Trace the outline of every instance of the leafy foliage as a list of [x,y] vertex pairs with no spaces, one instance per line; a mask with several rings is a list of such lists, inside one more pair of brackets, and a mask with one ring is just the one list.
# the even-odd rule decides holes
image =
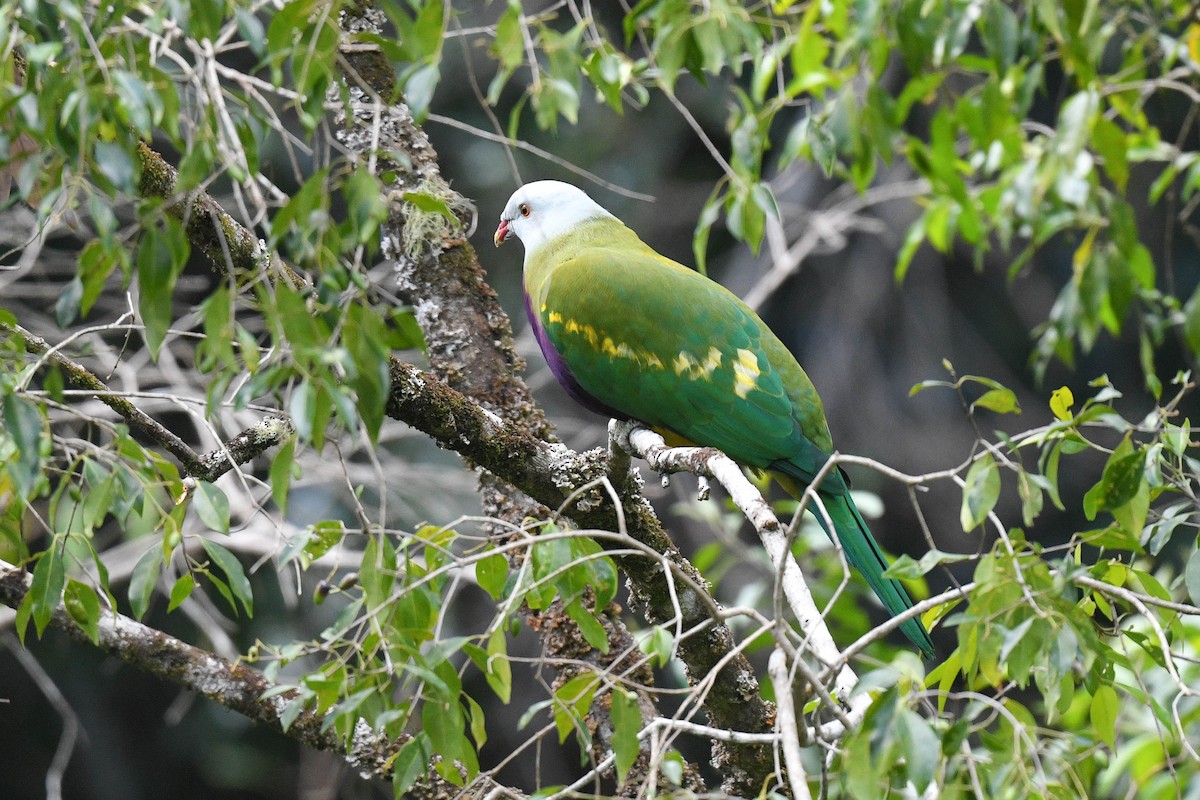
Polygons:
[[[1185,2],[894,0],[753,3],[644,0],[618,12],[572,1],[535,12],[516,0],[478,10],[437,0],[379,3],[395,37],[342,30],[343,3],[0,1],[0,139],[16,198],[32,209],[36,236],[68,222],[80,240],[48,310],[6,295],[0,322],[0,556],[32,571],[16,628],[42,636],[60,607],[92,642],[111,613],[194,608],[200,592],[240,627],[266,608],[255,565],[303,578],[327,620],[289,641],[259,641],[247,655],[274,682],[285,730],[310,711],[348,744],[364,725],[401,744],[390,762],[396,796],[434,775],[454,786],[479,787],[496,762],[485,750],[513,706],[512,734],[570,753],[617,785],[683,786],[689,771],[672,737],[645,744],[671,728],[633,672],[650,665],[670,672],[707,633],[620,613],[618,557],[648,555],[621,531],[577,531],[532,521],[508,527],[446,513],[424,524],[420,505],[463,479],[421,482],[422,445],[384,425],[395,350],[419,359],[424,340],[414,309],[385,301],[372,269],[391,214],[426,215],[405,258],[437,257],[466,209],[416,180],[392,197],[374,173],[341,151],[316,149],[334,107],[345,112],[363,91],[340,72],[352,48],[379,48],[395,68],[375,89],[403,98],[418,122],[436,112],[451,41],[475,12],[488,17],[470,33],[492,72],[481,93],[488,114],[501,111],[508,138],[566,130],[591,113],[638,115],[649,103],[670,103],[697,132],[720,169],[692,239],[699,268],[718,224],[754,252],[788,248],[795,214],[777,200],[780,177],[806,162],[865,197],[897,174],[914,181],[915,218],[899,243],[891,272],[903,292],[921,250],[968,253],[979,271],[1003,260],[1009,284],[1033,274],[1053,284],[1057,298],[1032,325],[1034,381],[1125,336],[1138,341],[1144,396],[1128,399],[1104,376],[1043,392],[1038,404],[985,374],[926,379],[912,393],[952,393],[978,436],[959,466],[910,478],[910,486],[952,482],[967,551],[898,559],[890,574],[918,582],[970,576],[969,586],[941,597],[924,619],[954,646],[929,666],[873,637],[864,593],[810,525],[794,547],[840,640],[858,637],[875,665],[844,702],[869,701],[845,735],[802,750],[809,781],[827,797],[883,797],[934,791],[942,796],[1183,796],[1199,785],[1200,554],[1192,372],[1161,367],[1200,354],[1200,288],[1167,247],[1157,263],[1139,215],[1155,204],[1187,223],[1200,183],[1193,109],[1200,88],[1200,25]],[[770,646],[805,644],[773,606],[775,569],[736,541],[742,513],[712,502],[684,509],[714,536],[692,559],[728,605],[737,644],[755,658]],[[180,470],[178,447],[99,395],[179,415],[179,437],[223,448],[261,414],[286,410],[296,430],[269,455],[217,484]],[[579,631],[582,652],[543,679],[543,660],[518,650],[528,613],[560,609]],[[200,189],[215,195],[251,236],[249,250],[227,222],[217,244],[201,239],[179,205]],[[604,671],[614,617],[637,628],[636,666]],[[704,132],[690,91],[701,85],[719,99],[726,147]],[[174,196],[162,198],[148,146],[178,154]],[[707,690],[664,675],[692,716]],[[109,574],[109,551],[128,542],[137,552],[118,576]],[[821,725],[831,711],[821,698],[805,698],[806,724]],[[250,259],[257,269],[200,275],[215,251],[224,267]],[[408,170],[409,153],[370,153]],[[423,325],[456,325],[425,306]],[[285,261],[306,280],[280,279]],[[250,533],[265,519],[268,547]],[[1038,259],[1062,254],[1060,270]]]

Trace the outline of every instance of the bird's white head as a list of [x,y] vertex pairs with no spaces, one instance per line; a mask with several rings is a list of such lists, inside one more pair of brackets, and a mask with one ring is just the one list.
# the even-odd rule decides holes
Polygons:
[[522,241],[527,253],[535,251],[543,244],[591,219],[613,216],[576,186],[560,181],[546,180],[528,183],[516,191],[509,199],[501,215],[499,225],[494,236],[494,243],[498,247],[514,234]]

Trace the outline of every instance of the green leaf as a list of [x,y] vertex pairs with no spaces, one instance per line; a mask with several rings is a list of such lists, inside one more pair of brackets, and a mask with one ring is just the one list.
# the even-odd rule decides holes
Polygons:
[[901,554],[894,559],[888,569],[883,573],[884,577],[892,578],[900,580],[912,580],[922,577],[939,564],[954,563],[972,560],[978,557],[974,554],[949,553],[934,549],[927,553],[918,561],[905,554]]
[[255,15],[245,8],[236,8],[235,13],[239,33],[242,41],[246,43],[254,54],[261,59],[265,55],[266,39],[266,31],[261,21]]
[[1020,414],[1021,412],[1015,393],[1006,388],[995,388],[987,391],[970,406],[973,411],[976,407],[986,408],[1001,414]]
[[586,571],[582,577],[583,583],[594,591],[595,597],[594,608],[603,610],[615,597],[620,585],[618,573],[611,558],[603,554],[603,550],[593,539],[586,537],[577,537],[572,540],[572,546],[579,552],[575,557],[582,563]]
[[417,122],[424,120],[433,100],[433,91],[438,88],[438,83],[442,78],[442,73],[436,64],[428,64],[415,69],[404,83],[404,99],[413,110],[413,115]]
[[673,784],[677,786],[682,786],[685,764],[683,757],[679,752],[672,750],[664,755],[659,767],[663,775]]
[[1041,512],[1044,502],[1044,496],[1039,482],[1045,483],[1044,478],[1032,476],[1023,469],[1018,469],[1018,494],[1022,503],[1022,521],[1028,528]]
[[[269,242],[273,247],[290,232],[305,237],[320,233],[318,223],[325,223],[330,205],[329,182],[329,168],[325,167],[314,172],[284,206],[276,212],[271,222],[271,236]],[[277,13],[271,25],[273,30],[280,17]],[[277,286],[276,291],[278,297],[285,287]]]
[[[1135,449],[1127,437],[1108,459],[1100,481],[1087,492],[1084,499],[1084,510],[1089,520],[1094,519],[1097,512],[1115,510],[1126,504],[1136,496],[1144,479],[1145,453]],[[1131,532],[1140,535],[1140,530]]]
[[719,184],[709,197],[701,210],[693,236],[693,254],[697,271],[702,274],[706,274],[707,247],[711,228],[719,218],[722,203],[721,190],[721,185]]
[[403,745],[392,761],[392,770],[394,795],[397,800],[405,795],[409,789],[415,784],[416,780],[427,773],[429,760],[431,756],[429,738],[422,732],[418,732],[413,738]]
[[955,680],[961,672],[962,656],[961,648],[955,650],[948,658],[928,673],[926,677],[925,686],[930,687],[937,684],[938,688],[937,697],[938,713],[944,712],[946,703]]
[[[390,372],[388,366],[388,331],[382,318],[364,305],[355,304],[349,308],[346,315],[343,341],[353,361],[354,373],[350,383],[355,392],[357,403],[357,411],[372,442],[376,441],[383,419],[390,386]],[[347,420],[347,425],[353,424],[353,420]]]
[[531,96],[536,121],[539,129],[552,131],[556,130],[559,115],[572,125],[576,124],[580,102],[576,87],[572,83],[560,78],[543,78]]
[[920,246],[925,240],[928,221],[928,210],[914,221],[907,231],[899,252],[893,272],[895,281],[898,285],[903,282],[911,265],[912,260]]
[[94,144],[94,163],[96,168],[95,177],[103,179],[112,190],[125,194],[135,194],[136,167],[125,147],[117,142],[99,141]]
[[271,488],[272,498],[278,508],[281,517],[286,517],[286,512],[296,445],[296,436],[291,436],[278,450],[272,460],[269,470],[269,480]]
[[207,538],[201,538],[202,545],[210,557],[222,570],[228,579],[228,585],[233,594],[242,604],[248,616],[253,616],[253,594],[251,585],[238,558],[225,547]]
[[379,225],[387,219],[388,209],[383,197],[380,183],[367,169],[352,171],[341,188],[346,200],[348,213],[354,235],[353,240],[359,244],[366,244],[374,239]]
[[938,380],[924,380],[912,386],[909,391],[908,396],[911,397],[927,389],[937,387],[950,388],[954,388],[955,384],[949,382]]
[[1111,685],[1105,684],[1098,687],[1092,698],[1089,710],[1089,716],[1092,728],[1097,736],[1111,748],[1115,745],[1116,733],[1115,725],[1119,709],[1119,700],[1116,692]]
[[8,475],[22,497],[29,498],[39,479],[40,475],[43,422],[38,406],[30,400],[15,394],[6,394],[3,400],[3,416],[5,431],[11,439],[17,450],[17,458],[8,464]]
[[1135,540],[1141,541],[1149,509],[1150,499],[1150,485],[1143,479],[1145,475],[1140,475],[1136,490],[1132,497],[1122,504],[1111,510],[1115,521]]
[[879,783],[890,771],[897,757],[895,719],[898,705],[896,688],[892,687],[879,696],[869,708],[860,729],[847,740],[844,755],[846,789],[851,797],[880,797]]
[[674,652],[674,635],[662,626],[654,626],[649,632],[639,643],[639,650],[650,656],[653,664],[659,668],[664,667],[670,660]]
[[577,731],[580,737],[590,739],[583,721],[592,704],[599,681],[595,675],[589,672],[584,672],[566,682],[555,691],[554,719],[561,744],[573,730]]
[[486,743],[487,739],[486,726],[486,717],[482,708],[473,698],[465,694],[463,696],[467,703],[469,711],[469,725],[472,739],[473,739],[477,748],[482,749]]
[[566,605],[565,609],[568,615],[579,627],[582,634],[589,644],[603,653],[609,652],[609,646],[607,634],[603,626],[589,610],[582,604],[581,600],[577,599]]
[[613,729],[612,743],[619,781],[623,781],[637,759],[640,750],[637,736],[641,729],[643,721],[637,695],[633,692],[617,687],[612,691],[611,714]]
[[1016,15],[1005,3],[986,3],[986,12],[980,27],[981,36],[985,49],[994,62],[996,76],[1005,76],[1009,68],[1016,60],[1020,37],[1020,28]]
[[595,50],[587,60],[585,68],[590,80],[609,107],[619,114],[623,113],[623,105],[622,90],[629,82],[633,72],[631,63],[609,47],[602,47]]
[[381,607],[387,603],[396,578],[396,554],[389,541],[384,537],[372,537],[368,539],[360,563],[360,581],[368,608],[372,611]]
[[422,708],[422,729],[429,737],[433,754],[443,757],[436,767],[440,775],[455,785],[459,786],[463,785],[463,778],[454,762],[459,762],[470,770],[468,765],[475,761],[475,751],[464,732],[465,722],[460,704],[456,701],[450,702],[427,699]]
[[941,756],[941,742],[930,725],[919,715],[905,708],[896,718],[896,727],[897,741],[906,760],[908,777],[918,792],[922,794],[933,781]]
[[25,602],[29,604],[38,636],[42,636],[61,600],[66,582],[65,566],[63,561],[62,544],[53,540],[39,559],[34,571],[31,585]]
[[1128,145],[1126,135],[1119,125],[1103,115],[1097,115],[1093,129],[1093,142],[1096,152],[1104,159],[1104,168],[1118,190],[1123,193],[1129,177]]
[[180,224],[169,217],[163,217],[162,227],[152,226],[145,228],[137,250],[136,262],[138,271],[139,301],[139,310],[145,329],[145,338],[152,357],[156,358],[173,317],[173,295],[175,283],[187,260],[190,246]]
[[819,20],[820,5],[811,3],[805,13],[790,53],[792,77],[787,87],[787,93],[792,96],[813,92],[827,85],[834,77],[825,64],[829,51],[829,44],[824,33],[818,30],[816,24]]
[[753,253],[757,254],[765,232],[766,214],[755,199],[746,192],[742,191],[733,195],[727,211],[726,219],[729,232],[737,239],[749,245]]
[[310,530],[312,535],[308,537],[304,545],[303,552],[310,562],[318,559],[341,542],[347,532],[344,523],[340,520],[323,520],[312,525]]
[[223,491],[215,485],[205,481],[198,481],[193,497],[193,504],[202,522],[210,529],[225,534],[229,534],[230,522],[230,512],[228,499]]
[[502,703],[506,704],[511,700],[512,684],[511,666],[507,654],[507,643],[503,630],[498,629],[492,633],[489,638],[486,653],[487,659],[485,673],[485,677],[488,683]]
[[497,552],[480,559],[475,565],[476,579],[480,586],[495,600],[500,600],[503,595],[508,573],[508,563],[503,554]]
[[128,593],[131,606],[135,618],[141,619],[149,608],[150,601],[157,582],[160,570],[163,563],[163,557],[159,548],[153,546],[137,562],[131,575]]
[[289,415],[294,422],[299,438],[308,441],[314,440],[314,422],[317,390],[309,381],[302,381],[293,389],[288,408]]
[[66,284],[55,303],[55,319],[60,328],[66,328],[74,322],[78,315],[83,294],[83,284],[78,276]]
[[1059,420],[1066,421],[1070,421],[1073,417],[1071,409],[1074,403],[1074,399],[1072,391],[1067,386],[1063,386],[1053,391],[1049,403],[1052,412]]
[[423,331],[416,319],[411,307],[395,307],[389,321],[388,326],[394,338],[394,348],[399,350],[408,349],[415,349],[426,350],[426,346]]
[[442,46],[445,38],[445,24],[450,15],[447,11],[445,0],[426,0],[422,3],[413,5],[420,7],[414,23],[407,33],[408,44],[414,47],[417,58],[435,61],[439,60]]
[[192,572],[187,572],[179,577],[175,582],[170,592],[170,598],[168,608],[168,612],[173,611],[188,598],[195,587],[195,580]]
[[282,730],[285,734],[291,726],[304,710],[306,703],[306,698],[302,696],[293,699],[285,706],[279,717]]
[[507,7],[497,22],[495,35],[491,47],[491,52],[496,56],[504,70],[511,71],[524,63],[525,51],[522,29],[520,21],[522,10],[519,0],[509,0]]
[[1194,354],[1200,354],[1200,286],[1199,284],[1184,306],[1184,333],[1188,344]]
[[[336,725],[351,727],[358,716],[355,712],[368,699],[376,696],[378,690],[374,687],[367,687],[349,695],[327,711],[321,725],[320,730],[324,731]],[[348,720],[351,726],[345,725]]]
[[207,579],[209,583],[225,600],[235,614],[237,613],[237,602],[227,582],[221,578],[213,571],[209,570],[207,573]]
[[1185,583],[1189,595],[1193,604],[1200,605],[1200,549],[1196,549],[1188,559],[1185,571]]
[[997,465],[990,452],[986,452],[975,461],[970,468],[966,477],[960,514],[960,521],[964,531],[969,532],[981,525],[998,500],[1001,486],[1001,481]]
[[98,623],[100,614],[100,606],[99,599],[94,589],[89,585],[73,579],[68,579],[63,599],[66,610],[71,617],[87,635],[94,645],[99,643]]

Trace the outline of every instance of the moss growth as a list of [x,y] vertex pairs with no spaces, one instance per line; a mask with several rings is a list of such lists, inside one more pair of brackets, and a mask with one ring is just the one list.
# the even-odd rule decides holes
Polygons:
[[471,216],[473,206],[439,177],[424,178],[413,188],[397,195],[404,221],[401,233],[401,250],[405,256],[415,259],[439,252],[446,241],[462,238],[464,229],[462,220]]

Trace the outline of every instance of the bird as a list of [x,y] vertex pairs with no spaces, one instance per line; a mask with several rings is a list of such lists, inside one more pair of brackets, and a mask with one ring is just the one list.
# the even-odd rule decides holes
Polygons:
[[[822,471],[834,450],[819,394],[795,357],[753,310],[725,287],[696,271],[662,255],[641,240],[637,234],[578,187],[561,181],[541,180],[522,185],[507,201],[494,236],[497,248],[515,235],[524,245],[524,303],[528,320],[550,369],[567,394],[588,409],[611,418],[637,421],[663,434],[668,442],[717,448],[742,465],[766,472],[797,500]],[[888,563],[851,496],[848,478],[840,469],[826,470],[817,492],[834,528],[818,512],[815,516],[832,540],[835,534],[850,564],[858,570],[892,616],[912,607],[912,600],[898,581],[882,576]],[[933,642],[920,619],[913,617],[899,627],[926,657],[934,656]]]

